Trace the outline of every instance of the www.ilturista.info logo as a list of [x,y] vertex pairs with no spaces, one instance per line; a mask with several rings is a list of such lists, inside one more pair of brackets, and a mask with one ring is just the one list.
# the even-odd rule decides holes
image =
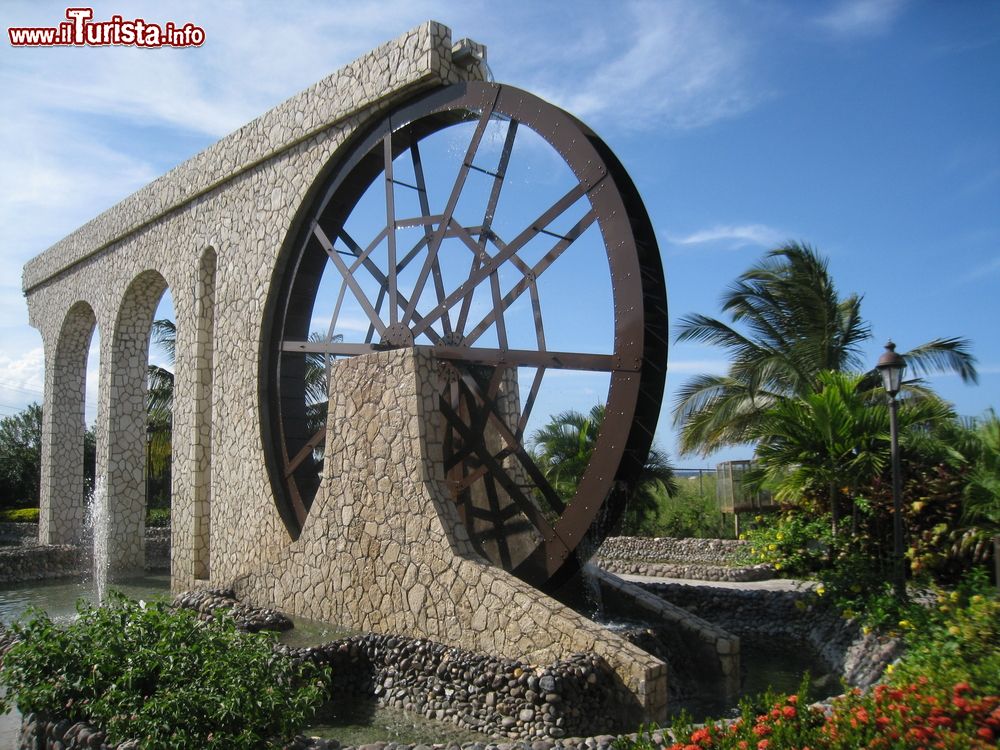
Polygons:
[[189,22],[181,25],[166,21],[163,25],[147,22],[140,18],[125,21],[121,15],[113,15],[109,21],[93,22],[93,8],[83,7],[78,8],[67,8],[65,15],[68,20],[53,27],[8,27],[8,35],[12,46],[130,46],[152,48],[201,46],[205,40],[205,30]]

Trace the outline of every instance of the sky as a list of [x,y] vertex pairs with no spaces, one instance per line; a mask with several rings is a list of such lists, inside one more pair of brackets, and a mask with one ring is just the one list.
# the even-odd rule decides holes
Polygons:
[[[938,337],[966,336],[978,361],[979,385],[965,385],[954,375],[932,376],[929,383],[964,415],[975,416],[1000,403],[1000,3],[971,1],[945,3],[914,0],[599,2],[454,2],[405,0],[262,3],[118,2],[93,5],[95,21],[118,15],[158,22],[191,22],[206,30],[203,46],[179,49],[93,48],[16,48],[0,40],[0,262],[0,417],[43,398],[42,338],[28,324],[20,277],[24,263],[96,215],[233,130],[367,51],[430,18],[451,26],[454,38],[469,37],[486,44],[494,79],[534,92],[586,121],[618,155],[640,190],[656,231],[667,281],[671,325],[688,312],[720,316],[720,299],[728,284],[772,248],[788,240],[807,242],[825,256],[841,294],[858,293],[873,333],[864,355],[873,365],[890,336],[902,351]],[[709,457],[677,456],[670,409],[678,387],[694,374],[724,372],[727,363],[721,350],[693,344],[672,344],[657,440],[679,466],[699,467],[750,455],[751,448],[734,448]],[[2,26],[53,26],[65,20],[66,4],[2,0]],[[96,352],[89,371],[88,414],[94,418]]]

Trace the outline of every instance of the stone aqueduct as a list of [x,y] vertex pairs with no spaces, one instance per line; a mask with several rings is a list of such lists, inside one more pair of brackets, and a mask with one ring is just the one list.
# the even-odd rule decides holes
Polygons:
[[[667,702],[665,665],[470,552],[453,513],[429,495],[394,526],[393,509],[358,485],[354,505],[313,511],[300,539],[292,541],[276,509],[261,442],[260,367],[266,299],[281,246],[325,165],[352,134],[386,110],[420,92],[485,76],[485,48],[466,40],[453,45],[449,28],[430,21],[365,55],[228,136],[111,208],[26,264],[22,278],[32,323],[42,334],[45,356],[45,407],[43,428],[40,543],[73,543],[85,519],[82,492],[85,377],[88,351],[95,327],[100,333],[97,476],[105,482],[109,506],[111,565],[117,571],[142,569],[143,557],[146,368],[152,319],[162,295],[169,287],[174,301],[177,332],[173,426],[171,577],[173,589],[235,584],[261,603],[370,630],[404,632],[513,658],[557,659],[581,650],[602,654],[647,717],[660,718]],[[423,361],[418,352],[382,352],[374,366],[359,358],[342,375],[371,390],[381,374],[396,373],[405,387],[394,397],[413,421],[392,425],[392,431],[420,430]],[[359,548],[368,561],[344,563]],[[329,457],[343,448],[327,442]]]

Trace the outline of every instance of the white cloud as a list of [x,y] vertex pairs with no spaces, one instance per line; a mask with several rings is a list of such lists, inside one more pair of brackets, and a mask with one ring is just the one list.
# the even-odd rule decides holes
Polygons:
[[772,246],[780,243],[788,238],[787,233],[763,224],[749,224],[747,225],[717,225],[707,229],[699,230],[684,236],[672,236],[667,238],[670,243],[684,246],[710,244],[722,246],[731,249],[736,249],[748,246]]
[[905,5],[905,0],[843,0],[831,11],[817,20],[821,26],[838,35],[845,36],[874,36],[885,32],[901,14]]
[[0,353],[0,391],[3,395],[4,403],[10,404],[14,399],[19,403],[27,404],[32,401],[37,401],[41,402],[44,389],[44,350],[39,347],[30,350],[19,356],[11,357],[5,354]]
[[[528,60],[532,69],[522,71],[530,88],[584,119],[611,120],[616,126],[640,130],[666,127],[683,129],[700,127],[747,111],[768,95],[751,84],[749,77],[751,46],[747,35],[734,30],[712,3],[671,4],[655,2],[634,2],[622,5],[619,14],[607,17],[605,26],[583,33],[576,53],[565,65],[553,64],[551,52],[544,61],[529,53],[513,64],[522,68]],[[567,76],[566,64],[582,72],[577,76]],[[557,81],[547,73],[551,69],[558,77]],[[545,34],[546,43],[551,44],[549,33]]]
[[993,258],[985,263],[978,266],[962,276],[960,282],[969,282],[978,280],[985,277],[1000,273],[1000,255]]

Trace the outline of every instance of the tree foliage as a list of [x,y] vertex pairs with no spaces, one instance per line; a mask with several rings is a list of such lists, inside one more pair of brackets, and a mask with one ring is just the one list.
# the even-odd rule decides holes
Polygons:
[[39,404],[33,403],[17,414],[3,418],[0,422],[0,500],[4,505],[37,505],[39,499],[42,420],[42,409]]
[[[693,341],[722,347],[731,358],[726,375],[699,375],[682,386],[674,404],[674,423],[680,427],[681,452],[707,455],[721,447],[752,442],[761,431],[761,422],[767,410],[786,399],[806,397],[823,389],[820,374],[829,371],[866,373],[866,379],[875,385],[878,375],[863,362],[861,345],[872,337],[870,327],[861,316],[861,297],[855,294],[841,297],[829,272],[827,261],[808,245],[793,243],[774,249],[737,279],[724,295],[722,309],[731,319],[731,324],[698,313],[682,317],[676,340]],[[976,364],[965,338],[935,339],[904,354],[909,370],[919,375],[934,372],[955,371],[967,382],[977,382]],[[910,381],[906,387],[920,391],[920,381]]]
[[[595,405],[586,415],[573,409],[556,415],[545,425],[532,435],[533,453],[536,462],[555,491],[565,500],[571,500],[588,465],[605,418],[605,405]],[[677,485],[667,455],[654,446],[650,451],[642,472],[627,502],[625,514],[619,527],[634,530],[641,525],[644,519],[655,514],[662,499],[677,494]]]

